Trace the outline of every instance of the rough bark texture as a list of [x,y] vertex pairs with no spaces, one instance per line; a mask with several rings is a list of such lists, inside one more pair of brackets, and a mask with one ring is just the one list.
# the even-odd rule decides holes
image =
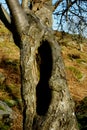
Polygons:
[[65,76],[64,69],[64,64],[61,55],[61,50],[59,46],[54,37],[52,30],[49,29],[44,26],[43,25],[36,16],[30,13],[26,15],[28,15],[29,23],[28,33],[27,31],[23,33],[22,32],[21,41],[21,57],[22,87],[22,94],[24,105],[24,110],[23,114],[24,118],[24,125],[23,129],[26,130],[78,130],[76,119],[74,111],[74,104],[69,92]]
[[29,0],[22,0],[22,7],[25,11],[28,10],[28,6]]
[[51,15],[52,13],[48,7],[49,6],[43,6],[43,7],[38,10],[37,10],[35,14],[37,15],[35,16],[38,16],[40,20],[43,24],[44,25],[51,28],[52,26],[52,19]]
[[[42,11],[39,13],[36,12],[39,18],[35,17],[37,16],[32,13],[32,11],[29,11],[26,16],[19,4],[17,0],[15,0],[15,2],[10,0],[6,0],[12,16],[12,23],[14,23],[12,32],[14,37],[15,42],[20,48],[21,73],[21,92],[23,100],[23,130],[78,130],[76,119],[74,111],[74,103],[69,93],[64,70],[64,65],[63,60],[61,54],[61,49],[59,45],[56,41],[52,30],[45,26],[45,21],[41,20],[39,20]],[[16,27],[16,31],[14,31],[15,29]],[[46,17],[43,18],[46,19]]]

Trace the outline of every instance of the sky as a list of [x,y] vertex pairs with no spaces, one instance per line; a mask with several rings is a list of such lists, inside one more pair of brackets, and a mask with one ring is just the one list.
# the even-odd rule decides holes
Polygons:
[[[75,3],[71,9],[70,7],[70,11],[75,12],[78,16],[78,13],[80,17],[74,15],[74,13],[72,13],[73,17],[70,17],[70,21],[69,19],[67,22],[66,17],[62,17],[63,18],[62,21],[63,19],[62,26],[59,24],[61,19],[61,16],[62,15],[57,15],[56,16],[56,12],[58,14],[60,11],[60,13],[63,12],[64,8],[65,9],[66,2],[65,4],[66,0],[62,0],[64,1],[60,3],[60,4],[53,13],[52,15],[53,23],[52,28],[53,30],[64,31],[73,34],[71,33],[79,34],[79,33],[84,36],[87,37],[87,11],[84,13],[82,10],[82,12],[80,11],[82,15],[83,17],[84,15],[84,21],[85,19],[86,26],[84,26],[84,24],[80,18],[81,17],[79,12],[79,11],[78,7]],[[85,2],[83,2],[78,5],[84,10],[87,10],[87,3],[85,5]],[[52,0],[52,4],[55,5],[55,3],[59,0]],[[69,11],[68,13],[69,17],[71,14]],[[72,25],[70,28],[70,24]],[[82,29],[78,29],[78,27],[80,28]],[[63,30],[62,29],[63,27]]]
[[[56,12],[62,11],[63,9],[61,3],[59,7],[58,5],[58,8],[53,12],[52,17],[53,22],[52,27],[53,30],[56,30],[61,31],[61,26],[59,26],[59,22],[61,17],[59,14],[57,17]],[[65,32],[73,33],[72,32],[71,30],[70,32],[69,26],[69,22],[66,22],[66,20],[64,20],[62,26]],[[3,3],[3,5],[7,10],[7,5],[5,4],[5,0],[0,0],[0,3]],[[73,27],[75,26],[76,23],[72,23],[72,27],[74,28],[71,29],[76,28],[73,30],[77,32],[75,33],[78,33],[77,28]],[[86,27],[83,33],[86,37],[87,34],[87,27]],[[52,0],[52,4],[55,5],[56,1],[59,1],[57,0]],[[74,22],[77,22],[77,19],[78,18],[74,17]],[[83,14],[83,15],[87,15],[87,14]],[[65,0],[62,1],[64,2]],[[22,0],[18,0],[20,1]],[[78,24],[79,23],[77,23],[77,24]]]

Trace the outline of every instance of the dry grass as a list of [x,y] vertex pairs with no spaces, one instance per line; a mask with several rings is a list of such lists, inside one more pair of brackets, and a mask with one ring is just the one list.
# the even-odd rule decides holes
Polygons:
[[11,33],[3,26],[2,27],[2,23],[0,23],[0,40],[1,38],[0,43],[0,71],[5,77],[6,78],[3,84],[4,85],[0,85],[0,100],[5,101],[7,103],[9,103],[9,105],[13,105],[11,104],[10,103],[11,99],[12,100],[16,102],[16,104],[10,107],[12,107],[12,108],[16,113],[16,118],[14,120],[10,130],[22,130],[22,117],[21,110],[22,110],[21,106],[21,102],[20,99],[21,101],[20,86],[20,74],[19,61],[20,55],[18,54],[20,54],[19,50],[15,45],[12,39],[10,40]]
[[78,47],[75,43],[75,46],[74,43],[72,48],[71,44],[69,47],[67,42],[67,46],[62,46],[62,53],[64,61],[66,68],[66,73],[67,81],[69,86],[69,90],[70,90],[72,97],[73,95],[74,100],[81,100],[87,96],[87,41],[84,41],[85,44],[83,44],[83,51],[82,53],[79,49],[78,51]]
[[[0,46],[0,72],[1,72],[5,75],[6,79],[2,89],[0,89],[0,100],[4,100],[5,102],[5,99],[12,100],[12,99],[16,101],[18,102],[17,104],[17,105],[12,107],[12,108],[17,114],[17,118],[15,119],[11,128],[11,130],[21,130],[22,128],[22,119],[21,108],[20,110],[21,105],[19,101],[21,99],[20,92],[20,77],[19,60],[20,56],[19,54],[19,50],[15,45],[12,40],[10,42],[10,33],[0,22],[0,39],[1,37]],[[72,41],[71,36],[71,35],[66,34],[63,39],[61,39],[62,35],[59,33],[55,35],[57,35],[58,39],[60,39],[60,45],[61,45],[62,49],[62,55],[64,60],[66,71],[66,76],[70,92],[72,96],[75,101],[79,101],[83,99],[83,98],[87,96],[87,45],[85,39],[84,41],[85,43],[83,47],[83,51],[82,53],[79,49],[78,51],[78,45]],[[62,46],[61,43],[62,43],[63,43]]]

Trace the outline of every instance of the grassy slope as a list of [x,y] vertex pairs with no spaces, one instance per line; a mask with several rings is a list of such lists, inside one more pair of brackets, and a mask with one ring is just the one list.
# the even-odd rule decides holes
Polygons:
[[[11,37],[11,35],[5,27],[0,23],[0,72],[4,74],[6,78],[4,82],[0,87],[0,100],[2,100],[6,102],[15,110],[18,115],[17,119],[15,119],[13,124],[12,126],[12,130],[21,130],[22,127],[21,126],[22,117],[21,112],[21,105],[20,86],[20,77],[19,60],[20,56],[19,55],[19,50],[15,45]],[[84,112],[83,111],[87,112],[86,111],[85,108],[80,110],[79,111],[80,102],[78,102],[84,99],[87,95],[87,51],[86,53],[87,47],[87,43],[85,38],[83,41],[83,49],[82,53],[79,49],[78,42],[77,36],[76,35],[74,36],[66,34],[66,36],[64,33],[63,38],[61,34],[62,33],[56,33],[57,39],[61,46],[62,52],[62,54],[64,61],[66,69],[66,76],[68,84],[71,94],[76,102],[76,111]],[[14,105],[13,103],[12,105],[11,101],[15,101]],[[81,103],[84,103],[85,104],[84,100]],[[77,40],[77,44],[76,42],[75,40]],[[78,112],[77,113],[78,116]],[[80,127],[82,127],[81,125]]]
[[[19,54],[19,50],[15,45],[12,39],[11,33],[0,23],[0,72],[5,76],[5,80],[2,85],[1,83],[0,86],[0,100],[4,101],[11,107],[12,107],[13,110],[17,112],[16,117],[11,127],[11,130],[21,130],[22,128],[22,119],[21,108],[21,104],[20,87],[20,75],[19,60],[20,56]],[[3,127],[0,127],[1,130],[8,130],[8,128],[3,125],[1,126]]]

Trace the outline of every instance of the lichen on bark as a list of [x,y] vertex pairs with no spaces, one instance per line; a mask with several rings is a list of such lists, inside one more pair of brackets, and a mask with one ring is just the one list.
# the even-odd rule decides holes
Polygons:
[[61,54],[61,49],[57,41],[56,41],[52,30],[47,28],[44,26],[42,26],[42,24],[37,17],[31,16],[31,14],[28,14],[28,17],[32,19],[29,22],[31,21],[29,29],[27,34],[25,33],[23,34],[23,38],[21,44],[21,53],[22,83],[22,91],[23,95],[22,95],[24,103],[24,130],[67,130],[78,130],[77,124],[74,112],[74,104],[69,92],[66,80],[65,71],[63,60]]

